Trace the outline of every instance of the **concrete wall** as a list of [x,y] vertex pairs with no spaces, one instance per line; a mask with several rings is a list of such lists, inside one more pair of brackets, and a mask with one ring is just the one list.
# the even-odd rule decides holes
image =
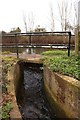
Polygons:
[[11,120],[13,119],[16,120],[14,119],[18,119],[22,120],[22,118],[17,104],[16,95],[17,95],[19,91],[18,92],[19,85],[21,74],[20,75],[21,71],[20,69],[21,69],[19,64],[17,63],[15,63],[11,68],[10,72],[8,69],[8,84],[7,89],[10,96],[11,96],[13,109],[10,111],[10,116]]
[[[69,117],[70,118],[80,118],[80,81],[77,80],[67,76],[61,75],[57,73],[55,73],[49,70],[48,67],[44,66],[44,85],[46,92],[46,96],[47,94],[48,99],[56,112],[59,118]],[[57,104],[54,104],[55,103]]]
[[24,65],[23,67],[23,61],[19,61],[15,64],[14,69],[14,74],[13,72],[14,76],[14,84],[16,97],[19,93],[19,88],[20,90],[22,83],[21,85],[23,78],[24,74],[23,76],[24,72],[23,74],[24,71],[23,70]]

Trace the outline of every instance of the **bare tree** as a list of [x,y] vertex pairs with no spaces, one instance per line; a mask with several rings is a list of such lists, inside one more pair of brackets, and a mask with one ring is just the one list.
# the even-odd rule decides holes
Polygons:
[[63,13],[64,15],[63,10],[63,2],[61,3],[61,7],[59,3],[58,4],[59,11],[61,22],[62,32],[64,29],[64,18]]
[[34,23],[35,19],[33,12],[29,13],[27,17],[26,13],[23,13],[23,20],[25,28],[26,33],[28,31],[33,31],[34,27]]
[[50,4],[50,21],[51,27],[50,25],[51,28],[52,33],[53,32],[55,27],[54,24],[54,14],[52,4]]
[[77,28],[78,26],[78,8],[77,3],[74,3],[74,28]]
[[28,27],[29,31],[33,31],[34,30],[34,26],[35,18],[33,12],[31,12],[28,16]]
[[67,29],[71,29],[70,21],[69,21],[71,13],[72,5],[72,1],[69,5],[69,2],[66,0],[62,0],[62,2],[57,4],[59,5],[58,6],[60,18],[62,31],[66,31]]
[[26,19],[26,15],[27,14],[23,13],[23,20],[25,28],[25,32],[27,32],[27,24]]

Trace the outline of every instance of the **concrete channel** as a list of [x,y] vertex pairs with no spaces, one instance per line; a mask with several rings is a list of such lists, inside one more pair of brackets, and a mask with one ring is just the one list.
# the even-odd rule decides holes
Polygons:
[[[27,115],[27,118],[35,116],[33,117],[35,118],[41,119],[43,118],[49,120],[54,120],[57,118],[65,118],[80,119],[80,81],[77,80],[73,78],[67,76],[52,72],[48,67],[43,65],[40,60],[36,64],[35,60],[26,60],[22,59],[24,60],[19,60],[14,66],[13,72],[15,95],[16,95],[18,107],[20,112],[23,119],[24,120],[25,120]],[[33,78],[34,80],[34,76],[38,81],[39,80],[39,84],[38,84],[36,80],[35,85],[33,82],[31,79]],[[42,96],[44,99],[40,99],[39,95],[41,94],[41,90],[45,96],[45,98],[43,94]],[[33,105],[32,104],[34,102],[37,108],[40,107],[39,110],[34,109]],[[33,100],[27,99],[32,94],[33,97],[31,99]],[[32,85],[33,86],[35,86],[36,83],[38,86],[35,87],[33,91]],[[36,100],[38,101],[35,101],[34,96],[39,99]],[[40,92],[40,94],[39,93],[36,97],[36,92]],[[31,87],[32,92],[30,94],[30,89]],[[43,71],[39,69],[43,67]],[[43,108],[43,112],[39,111]],[[26,100],[26,105],[24,105],[24,104]],[[44,107],[41,106],[43,106],[42,103],[44,103]],[[31,85],[30,88],[29,89],[29,85]],[[44,101],[42,102],[40,102],[40,100]],[[31,73],[31,69],[32,71],[33,73]],[[40,81],[39,79],[37,78],[40,78]],[[41,89],[39,89],[36,88],[40,88]],[[39,103],[36,102],[39,101]],[[45,100],[46,97],[46,102]],[[31,106],[28,105],[30,105],[31,103]],[[33,72],[34,70],[35,72]],[[25,78],[26,76],[26,80]],[[31,80],[31,82],[29,81]],[[25,87],[24,85],[25,83]],[[41,86],[42,86],[41,88],[40,87]],[[33,111],[35,112],[32,112]],[[42,114],[43,113],[45,114]]]

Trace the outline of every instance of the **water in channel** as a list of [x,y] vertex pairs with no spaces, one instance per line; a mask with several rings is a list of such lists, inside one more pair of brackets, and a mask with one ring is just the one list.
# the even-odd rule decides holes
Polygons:
[[29,119],[33,120],[35,118],[38,120],[42,119],[47,120],[54,120],[55,116],[55,114],[53,114],[49,105],[46,98],[45,93],[44,95],[43,83],[42,78],[43,80],[43,74],[41,68],[40,70],[40,66],[37,65],[37,66],[28,65],[24,67],[24,80],[21,86],[22,86],[20,90],[20,93],[18,99],[18,103],[20,111],[22,115],[23,120],[27,120]]

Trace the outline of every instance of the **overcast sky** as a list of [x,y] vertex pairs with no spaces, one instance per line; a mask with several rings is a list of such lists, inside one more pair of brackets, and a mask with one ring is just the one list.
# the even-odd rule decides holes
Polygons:
[[[50,28],[49,18],[50,16],[50,3],[53,7],[53,11],[55,11],[55,14],[54,15],[56,20],[55,25],[56,23],[56,30],[60,30],[60,24],[58,20],[59,14],[58,8],[57,1],[61,2],[61,0],[0,0],[0,31],[4,30],[4,31],[8,32],[12,29],[10,28],[20,27],[22,31],[22,32],[26,30],[25,29],[23,19],[23,14],[27,15],[26,16],[27,22],[28,20],[29,13],[30,15],[32,11],[33,12],[35,20],[34,22],[35,24],[35,28],[38,24],[39,25],[42,27],[46,28],[48,31]],[[70,2],[71,0],[70,0],[66,0]],[[75,0],[72,0],[74,3]]]

